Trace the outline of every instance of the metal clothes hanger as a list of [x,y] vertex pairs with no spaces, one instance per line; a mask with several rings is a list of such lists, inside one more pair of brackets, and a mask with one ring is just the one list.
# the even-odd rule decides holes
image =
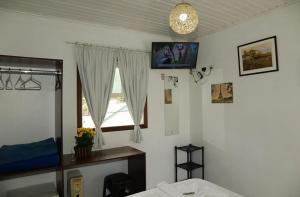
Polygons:
[[[2,74],[0,71],[0,90],[4,90],[5,89],[5,85],[2,78]],[[1,67],[0,70],[2,69]]]
[[[40,90],[42,89],[41,84],[42,83],[34,79],[33,78],[32,73],[29,78],[22,83],[21,86],[25,85],[23,86],[25,87],[24,90]],[[28,83],[31,82],[35,84],[37,86],[27,87],[26,86],[27,82]]]
[[60,76],[58,76],[56,77],[56,81],[55,88],[56,90],[61,89],[62,83],[61,85]]
[[[21,73],[19,77],[15,84],[14,88],[17,90],[24,90],[25,89],[25,85],[24,83],[23,85],[24,81],[22,78],[22,74]],[[21,72],[21,68],[20,71]]]
[[9,73],[8,77],[5,82],[5,89],[8,90],[13,90],[13,85],[11,80],[11,76],[10,67],[9,69]]

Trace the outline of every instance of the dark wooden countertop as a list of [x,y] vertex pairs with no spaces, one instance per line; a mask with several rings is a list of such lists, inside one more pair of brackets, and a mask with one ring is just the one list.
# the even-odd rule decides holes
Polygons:
[[73,154],[65,154],[63,157],[63,168],[65,169],[69,169],[87,166],[94,165],[107,161],[127,159],[129,157],[141,155],[145,154],[145,152],[139,150],[131,147],[129,146],[123,146],[125,147],[120,147],[116,148],[106,149],[92,152],[92,156],[90,158],[83,160],[76,160],[75,155]]

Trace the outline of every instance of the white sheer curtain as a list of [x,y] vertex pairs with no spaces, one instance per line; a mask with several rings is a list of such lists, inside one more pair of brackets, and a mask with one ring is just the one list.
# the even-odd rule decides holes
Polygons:
[[101,126],[105,116],[108,106],[112,90],[116,63],[114,55],[114,50],[110,48],[99,47],[95,46],[91,46],[75,45],[75,57],[79,72],[82,85],[83,92],[86,99],[89,111],[91,115],[96,128],[96,136],[94,140],[94,148],[101,148],[105,143],[102,133]]
[[126,102],[130,113],[134,123],[133,138],[132,140],[137,143],[140,143],[142,140],[142,136],[140,126],[140,124],[142,117],[146,100],[148,85],[148,79],[150,63],[150,53],[132,51],[128,50],[119,50],[118,55],[118,63],[119,67],[122,86],[124,93]]

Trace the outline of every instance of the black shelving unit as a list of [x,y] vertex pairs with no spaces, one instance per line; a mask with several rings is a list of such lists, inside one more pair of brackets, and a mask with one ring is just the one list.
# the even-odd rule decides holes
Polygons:
[[[202,168],[202,179],[204,179],[204,147],[202,146],[200,147],[189,144],[190,145],[178,147],[176,145],[175,148],[175,182],[179,181],[178,180],[177,175],[177,168],[179,168],[183,169],[187,171],[187,179],[193,178],[192,177],[192,171],[196,169]],[[179,150],[183,151],[187,153],[187,162],[179,164],[178,165],[177,158],[177,151]],[[202,159],[202,163],[200,164],[196,163],[192,161],[192,152],[197,151],[200,150],[201,152]]]

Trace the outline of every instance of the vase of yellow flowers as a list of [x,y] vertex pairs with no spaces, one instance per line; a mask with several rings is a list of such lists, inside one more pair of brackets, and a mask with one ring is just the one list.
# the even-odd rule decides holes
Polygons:
[[75,157],[80,160],[85,159],[91,156],[91,153],[93,144],[93,140],[96,133],[93,128],[77,128],[77,136],[75,136],[76,144],[76,145],[74,148],[75,153]]

